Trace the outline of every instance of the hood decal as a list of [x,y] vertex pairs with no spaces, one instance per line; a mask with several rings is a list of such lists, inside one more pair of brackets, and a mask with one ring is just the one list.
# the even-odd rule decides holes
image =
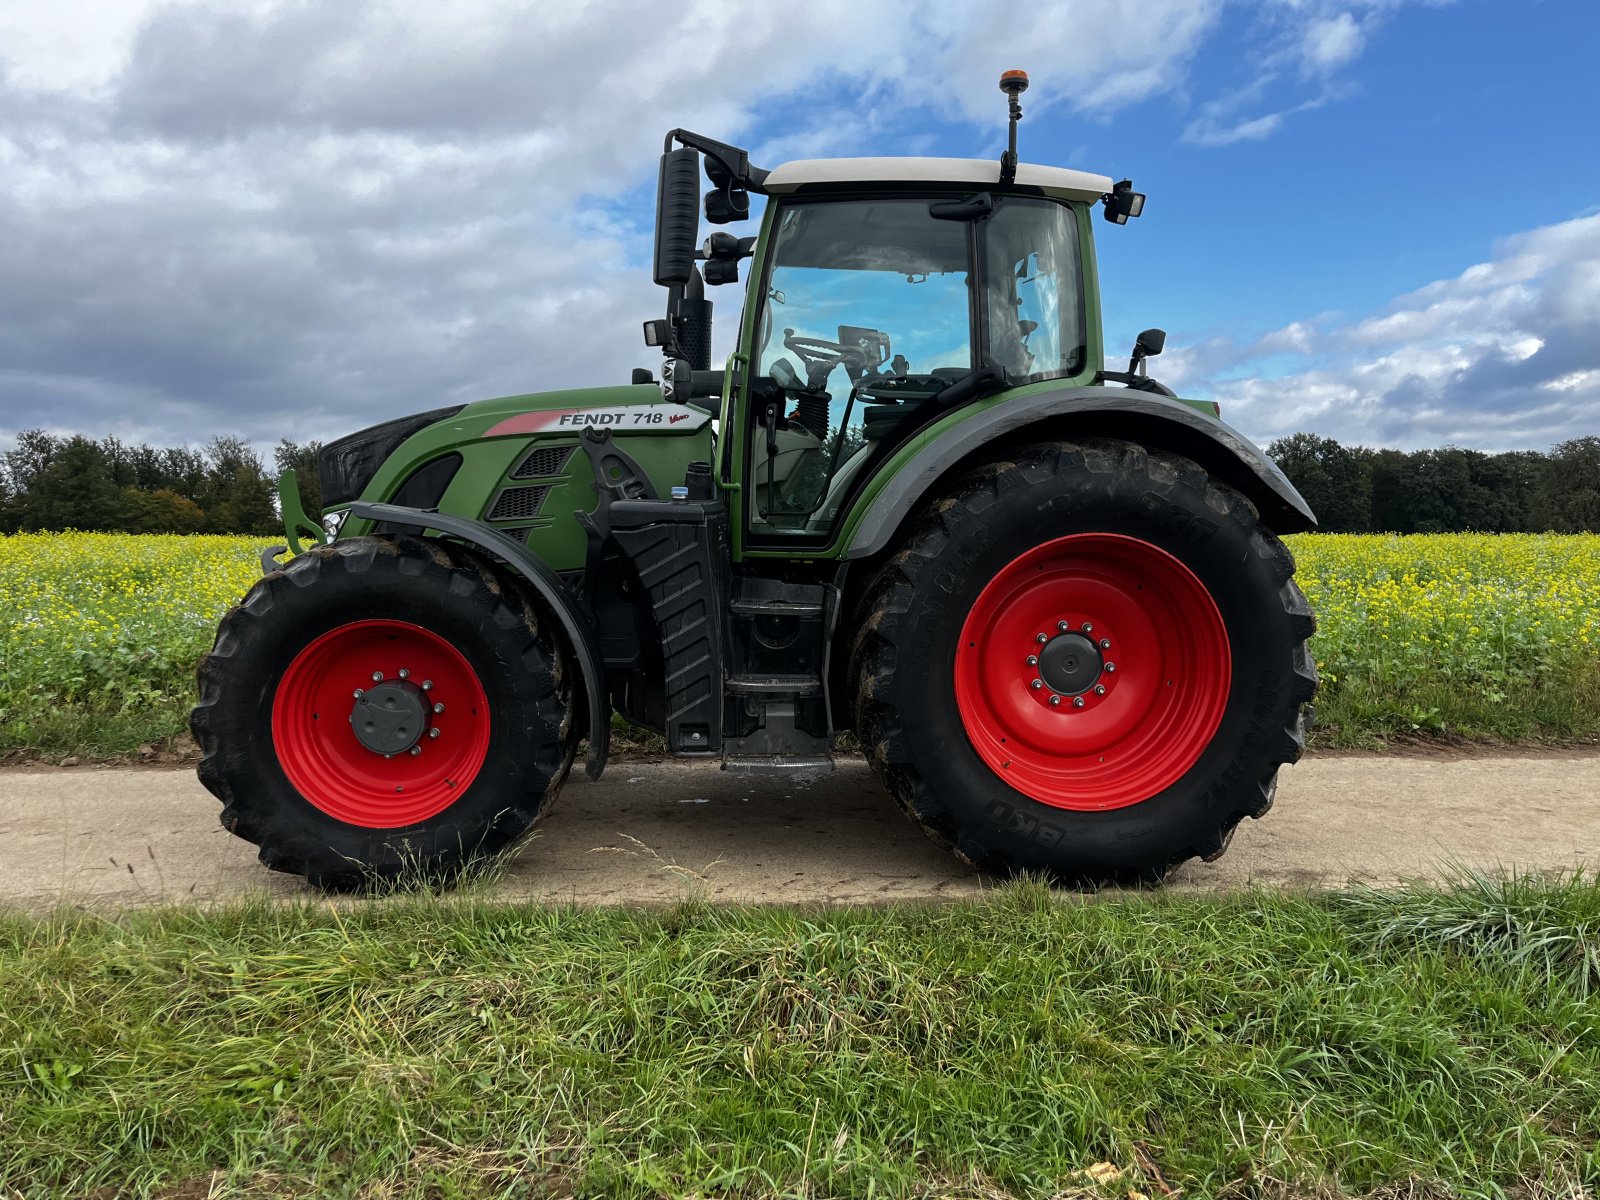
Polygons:
[[564,409],[534,410],[505,418],[489,428],[482,436],[489,437],[519,434],[579,431],[585,428],[601,428],[620,433],[639,431],[698,430],[711,420],[711,414],[703,409],[671,403]]

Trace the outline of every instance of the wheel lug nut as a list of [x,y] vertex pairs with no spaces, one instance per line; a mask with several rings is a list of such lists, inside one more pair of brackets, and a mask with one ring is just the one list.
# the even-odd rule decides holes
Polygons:
[[364,694],[364,689],[356,688],[353,693],[353,697],[356,699],[360,699]]
[[1082,695],[1074,698],[1073,704],[1075,708],[1083,708],[1085,704],[1085,701]]
[[1058,632],[1063,633],[1068,632],[1070,625],[1064,620],[1058,622],[1057,627]]
[[1042,645],[1048,641],[1047,635],[1043,633],[1036,634],[1036,642]]
[[437,739],[440,735],[440,730],[436,727],[432,727],[429,731],[428,735],[430,739]]
[[1094,691],[1097,696],[1105,696],[1107,688],[1102,684],[1098,684],[1094,686]]
[[399,678],[404,679],[409,678],[410,672],[408,668],[401,668],[398,673]]
[[420,745],[416,745],[411,748],[410,753],[413,756],[419,756],[423,750]]
[[1030,666],[1037,666],[1039,661],[1038,657],[1035,655],[1029,655],[1026,660],[1026,665]]
[[371,678],[373,682],[381,682],[383,679],[383,675],[381,671],[376,671],[372,673]]
[[424,680],[421,686],[424,691],[431,691],[434,686],[432,680]]
[[1099,647],[1103,650],[1108,650],[1111,646],[1110,640],[1106,638],[1102,638],[1099,642]]
[[1030,682],[1030,687],[1034,690],[1038,690],[1042,689],[1043,683],[1042,679],[1036,678]]
[[442,714],[445,710],[445,706],[441,703],[435,703],[433,706],[433,712],[436,714]]
[[1086,621],[1082,623],[1081,628],[1082,632],[1086,634],[1093,632],[1093,627],[1091,622]]
[[1116,664],[1113,662],[1108,662],[1103,666],[1106,673],[1114,673],[1116,669]]
[[1058,695],[1052,695],[1049,701],[1049,703],[1052,707],[1061,705],[1061,697]]

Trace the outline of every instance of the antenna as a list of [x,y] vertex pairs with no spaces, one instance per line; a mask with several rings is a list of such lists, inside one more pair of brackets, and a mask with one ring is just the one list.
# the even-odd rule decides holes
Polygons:
[[1009,101],[1009,148],[1002,154],[1000,166],[1000,183],[1009,184],[1014,182],[1018,164],[1017,145],[1017,124],[1023,115],[1019,100],[1020,95],[1030,86],[1026,71],[1015,69],[1003,72],[999,82],[1000,89],[1007,94]]

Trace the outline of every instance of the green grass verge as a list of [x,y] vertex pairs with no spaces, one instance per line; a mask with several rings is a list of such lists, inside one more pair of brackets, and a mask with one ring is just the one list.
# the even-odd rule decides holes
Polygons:
[[[685,905],[664,912],[577,911],[425,897],[344,906],[255,904],[218,909],[0,918],[0,1194],[270,1195],[469,1196],[1106,1196],[1181,1188],[1185,1196],[1582,1195],[1600,1182],[1600,881],[1466,881],[1449,890],[1228,899],[1137,895],[1085,902],[1022,883],[979,903],[933,908],[822,912]],[[1124,1174],[1099,1186],[1079,1172],[1106,1161]]]

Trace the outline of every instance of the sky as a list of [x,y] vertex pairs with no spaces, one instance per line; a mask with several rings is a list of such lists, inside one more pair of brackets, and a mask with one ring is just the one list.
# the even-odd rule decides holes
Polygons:
[[[1367,445],[1536,449],[1600,431],[1600,13],[1593,0],[989,0],[813,0],[803,7],[760,0],[567,0],[0,0],[0,448],[26,427],[177,445],[235,433],[259,444],[329,438],[398,415],[494,395],[627,381],[630,367],[658,365],[639,334],[664,297],[648,280],[655,177],[663,132],[679,125],[749,147],[759,166],[799,157],[911,154],[997,157],[1006,131],[1000,71],[1029,71],[1019,143],[1024,160],[1130,177],[1150,196],[1143,216],[1122,228],[1095,222],[1110,366],[1119,367],[1140,328],[1165,327],[1168,347],[1151,372],[1186,395],[1219,400],[1227,420],[1260,442],[1301,430]],[[732,288],[718,294],[723,345],[739,307]]]

